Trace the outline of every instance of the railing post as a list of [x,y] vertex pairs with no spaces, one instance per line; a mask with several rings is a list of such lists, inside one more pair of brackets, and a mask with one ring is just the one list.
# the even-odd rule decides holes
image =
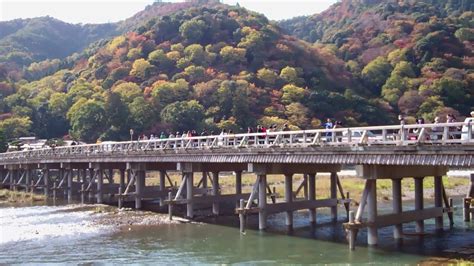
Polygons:
[[467,129],[467,139],[469,142],[472,138],[472,131],[471,120],[468,120]]

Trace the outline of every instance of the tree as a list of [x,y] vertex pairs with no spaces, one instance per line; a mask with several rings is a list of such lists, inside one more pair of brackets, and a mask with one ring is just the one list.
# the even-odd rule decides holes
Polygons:
[[198,44],[191,44],[184,49],[184,54],[186,59],[190,62],[191,62],[195,64],[202,65],[206,59],[205,54],[204,47]]
[[7,140],[29,135],[32,122],[29,117],[17,117],[13,116],[15,117],[8,118],[4,120],[0,121],[0,131],[3,132],[4,136]]
[[474,29],[470,28],[459,28],[455,33],[456,38],[463,42],[466,41],[470,42],[474,41]]
[[151,104],[145,100],[144,96],[139,96],[134,99],[128,106],[130,112],[129,127],[134,129],[138,132],[142,131],[149,127],[153,121],[155,121],[158,116],[155,110]]
[[169,59],[164,51],[160,49],[159,49],[152,52],[148,55],[148,61],[157,67],[158,67],[161,69],[166,70],[170,68],[173,64],[173,61]]
[[282,98],[282,103],[287,104],[289,104],[295,102],[301,102],[307,95],[307,93],[305,89],[297,86],[296,85],[288,84],[289,85],[285,85],[282,89],[283,93]]
[[113,92],[119,95],[122,99],[122,101],[129,103],[133,101],[133,99],[143,94],[142,91],[138,85],[132,82],[124,82],[112,88],[112,92]]
[[198,130],[201,128],[201,125],[204,118],[204,110],[203,106],[198,103],[195,99],[190,101],[182,101],[173,103],[166,106],[161,112],[161,117],[162,121],[171,124],[175,130],[184,131],[193,129]]
[[129,74],[143,80],[147,78],[149,76],[150,72],[152,69],[152,65],[146,60],[142,58],[135,60],[132,66],[132,68]]
[[380,89],[386,80],[389,76],[392,70],[391,66],[384,57],[378,57],[372,61],[363,68],[362,73],[362,77],[371,88],[369,89],[376,95],[380,95]]
[[286,113],[289,122],[294,125],[299,127],[300,128],[306,128],[309,124],[310,121],[308,117],[309,111],[310,110],[300,103],[290,103],[286,108],[285,115]]
[[109,139],[120,139],[124,140],[128,138],[129,122],[129,110],[127,105],[123,101],[121,97],[118,93],[110,92],[106,93],[104,111],[105,109],[105,115],[107,122],[106,130],[105,134],[107,134]]
[[4,133],[3,130],[0,130],[0,153],[6,152],[8,148],[8,143]]
[[204,35],[207,28],[207,27],[204,21],[197,19],[191,19],[193,20],[186,21],[179,27],[179,31],[182,37],[191,43],[196,43],[200,42]]
[[287,83],[292,84],[298,85],[303,83],[304,81],[299,76],[298,72],[295,68],[288,66],[287,66],[281,70],[280,74],[280,78],[287,82]]
[[174,82],[163,82],[158,84],[154,87],[152,91],[152,95],[159,110],[160,109],[167,105],[177,101],[183,101],[188,98],[189,92],[189,85],[187,81],[183,79],[179,79]]
[[225,46],[220,50],[219,54],[222,59],[223,62],[230,66],[237,64],[247,63],[246,54],[246,49],[242,48],[235,48],[231,46]]
[[91,99],[87,100],[87,99],[82,98],[73,105],[67,113],[67,117],[70,122],[71,126],[71,135],[76,138],[81,139],[88,142],[95,142],[103,132],[106,121],[107,120],[105,115],[104,104],[95,100]]
[[261,68],[263,69],[258,70],[257,75],[258,78],[265,83],[266,86],[270,86],[270,87],[274,86],[278,78],[278,76],[275,71],[265,68]]

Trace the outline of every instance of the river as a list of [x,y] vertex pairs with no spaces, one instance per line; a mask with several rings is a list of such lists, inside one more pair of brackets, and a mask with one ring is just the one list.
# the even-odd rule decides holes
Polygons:
[[[114,264],[125,263],[148,264],[267,264],[281,263],[286,264],[325,264],[329,263],[414,264],[433,256],[443,256],[445,249],[474,245],[474,224],[462,222],[462,208],[455,212],[455,228],[449,230],[447,217],[445,221],[445,232],[440,234],[429,234],[423,237],[406,236],[402,245],[398,244],[393,240],[391,227],[379,230],[379,245],[375,248],[366,246],[366,235],[363,230],[359,235],[356,250],[351,252],[345,242],[341,224],[330,224],[328,212],[322,210],[318,212],[318,223],[323,223],[315,227],[308,226],[308,214],[304,212],[295,213],[295,231],[290,235],[285,232],[284,214],[270,216],[268,225],[271,229],[267,232],[250,229],[244,235],[240,234],[237,225],[237,217],[225,217],[203,223],[187,223],[117,226],[106,213],[96,212],[92,209],[83,209],[75,205],[49,206],[22,206],[0,205],[0,263],[10,264],[15,263],[38,264],[52,263],[83,264],[96,263]],[[426,232],[433,232],[434,220],[426,220]],[[414,232],[414,224],[404,225],[405,232]],[[109,219],[106,223],[97,222],[102,217]],[[250,227],[255,226],[255,219],[250,219]]]

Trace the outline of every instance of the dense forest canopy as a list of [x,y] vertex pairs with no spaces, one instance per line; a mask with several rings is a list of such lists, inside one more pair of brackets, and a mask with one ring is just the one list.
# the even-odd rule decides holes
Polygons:
[[[242,8],[219,4],[157,3],[113,28],[124,33],[98,42],[90,41],[88,48],[75,55],[34,58],[20,70],[7,60],[0,67],[0,129],[7,139],[31,134],[45,139],[67,135],[86,141],[129,139],[129,128],[140,134],[194,130],[218,131],[224,129],[242,132],[258,123],[266,126],[288,124],[295,129],[317,128],[323,119],[330,117],[342,121],[345,126],[394,123],[398,113],[430,119],[445,113],[466,114],[472,109],[474,82],[472,49],[474,14],[464,1],[448,1],[451,5],[436,6],[437,1],[354,1],[344,0],[319,15],[280,22],[279,26],[262,15]],[[12,47],[2,44],[8,37],[0,36],[0,47]],[[281,28],[295,36],[285,35]],[[8,54],[1,50],[0,57]],[[6,35],[16,31],[12,28]]]
[[466,115],[473,108],[474,78],[473,68],[474,64],[473,50],[474,32],[474,5],[472,1],[460,0],[439,1],[435,0],[416,1],[412,0],[396,1],[366,0],[343,0],[321,14],[308,17],[300,17],[278,23],[286,32],[310,42],[331,49],[335,55],[345,61],[346,69],[350,71],[353,77],[364,84],[365,94],[371,98],[377,98],[389,104],[393,111],[414,117],[422,117],[431,122],[436,115],[444,116],[447,112],[457,115]]

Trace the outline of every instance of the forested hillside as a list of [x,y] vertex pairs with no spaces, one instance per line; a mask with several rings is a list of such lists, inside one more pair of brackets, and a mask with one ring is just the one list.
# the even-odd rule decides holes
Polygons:
[[5,62],[22,66],[27,66],[33,62],[41,61],[46,59],[63,58],[70,55],[75,52],[80,52],[87,46],[94,41],[116,35],[116,24],[101,24],[95,25],[91,24],[83,25],[66,23],[50,17],[41,17],[30,19],[19,19],[8,21],[0,22],[0,59],[0,63]]
[[282,35],[278,27],[270,23],[264,16],[241,8],[216,5],[206,7],[190,8],[168,16],[158,17],[144,23],[139,32],[131,32],[117,37],[97,48],[86,57],[77,58],[73,67],[62,70],[52,75],[30,83],[1,83],[3,96],[1,104],[4,119],[0,123],[9,137],[32,133],[40,137],[52,137],[61,136],[70,132],[74,137],[89,141],[99,139],[128,139],[130,127],[141,133],[158,133],[162,131],[207,130],[231,129],[235,131],[246,131],[247,127],[261,123],[267,125],[288,123],[295,128],[311,128],[319,125],[320,120],[328,116],[343,120],[348,125],[371,123],[375,124],[387,121],[385,105],[377,100],[369,100],[358,95],[365,89],[353,80],[350,73],[345,70],[343,61],[336,58],[330,50],[314,46],[294,38]]
[[466,0],[451,0],[447,1],[429,0],[415,1],[411,0],[397,1],[367,0],[343,0],[321,14],[308,17],[300,17],[278,23],[289,33],[330,50],[345,62],[346,69],[365,86],[365,95],[371,98],[378,98],[388,103],[394,112],[399,112],[414,117],[422,117],[431,122],[436,114],[442,116],[447,113],[458,115],[467,115],[474,105],[474,74],[473,69],[474,61],[473,52],[474,30],[474,3]]

